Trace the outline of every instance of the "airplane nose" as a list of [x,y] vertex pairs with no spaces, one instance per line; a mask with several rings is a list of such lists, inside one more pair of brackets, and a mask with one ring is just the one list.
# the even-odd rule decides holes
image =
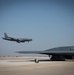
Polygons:
[[2,39],[6,39],[4,38],[2,37]]

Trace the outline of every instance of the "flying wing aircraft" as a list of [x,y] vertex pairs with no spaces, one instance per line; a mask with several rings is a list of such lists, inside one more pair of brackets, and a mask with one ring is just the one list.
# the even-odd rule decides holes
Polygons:
[[49,56],[50,57],[51,56],[50,60],[55,61],[65,61],[65,59],[74,59],[74,46],[66,46],[62,47],[58,47],[50,49],[43,51],[17,51],[17,53],[21,53],[25,54],[30,53],[41,54],[45,54]]
[[20,43],[23,42],[21,43],[28,42],[32,41],[32,39],[26,38],[17,38],[9,37],[5,32],[4,35],[6,37],[2,38],[5,40],[12,41],[17,41],[15,42]]

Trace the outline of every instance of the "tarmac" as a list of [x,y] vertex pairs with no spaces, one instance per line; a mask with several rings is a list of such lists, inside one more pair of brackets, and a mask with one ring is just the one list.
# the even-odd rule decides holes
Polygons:
[[[48,57],[0,57],[0,75],[74,75],[74,61],[49,61],[49,58]],[[36,63],[34,62],[35,58],[38,58],[40,60],[39,63]]]

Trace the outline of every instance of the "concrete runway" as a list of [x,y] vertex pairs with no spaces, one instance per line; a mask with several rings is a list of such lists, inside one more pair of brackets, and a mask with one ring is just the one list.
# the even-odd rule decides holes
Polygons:
[[0,57],[0,75],[74,75],[74,62],[72,61],[48,61],[48,57],[39,57],[37,58],[41,61],[39,63],[35,63],[34,60],[36,57],[35,58],[33,57]]

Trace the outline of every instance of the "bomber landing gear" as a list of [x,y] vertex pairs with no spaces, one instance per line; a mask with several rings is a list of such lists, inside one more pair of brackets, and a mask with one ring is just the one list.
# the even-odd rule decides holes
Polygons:
[[65,61],[65,57],[63,56],[59,56],[53,55],[50,60],[53,61]]

